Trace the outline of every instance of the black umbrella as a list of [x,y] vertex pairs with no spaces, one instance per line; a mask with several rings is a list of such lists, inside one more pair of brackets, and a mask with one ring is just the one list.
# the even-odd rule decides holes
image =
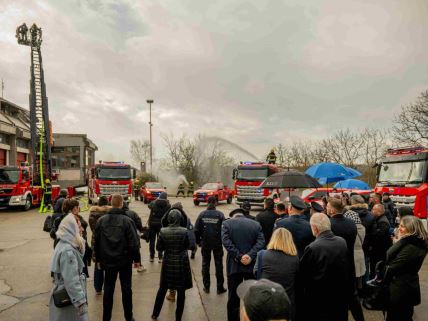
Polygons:
[[276,173],[270,176],[264,180],[260,187],[261,188],[317,188],[321,187],[318,181],[314,178],[304,173],[296,171],[286,171],[284,172]]

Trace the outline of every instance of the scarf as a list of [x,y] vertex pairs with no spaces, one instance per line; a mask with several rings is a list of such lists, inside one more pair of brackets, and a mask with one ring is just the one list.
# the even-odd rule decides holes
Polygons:
[[79,251],[83,255],[85,251],[85,241],[80,234],[80,228],[78,224],[74,215],[72,214],[67,214],[63,219],[60,224],[56,233],[57,238],[64,242],[68,243]]

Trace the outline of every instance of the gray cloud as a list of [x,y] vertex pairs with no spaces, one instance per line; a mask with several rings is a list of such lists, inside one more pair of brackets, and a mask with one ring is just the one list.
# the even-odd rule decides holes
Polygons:
[[71,1],[31,1],[18,0],[8,4],[0,2],[2,27],[0,31],[0,75],[6,82],[6,98],[24,106],[28,105],[29,49],[17,45],[14,34],[17,24],[37,22],[44,30],[43,56],[50,111],[56,132],[85,132],[100,146],[99,158],[129,159],[128,146],[129,139],[148,136],[148,113],[146,99],[153,97],[154,139],[159,155],[164,152],[161,146],[161,133],[218,135],[232,140],[258,154],[264,153],[274,144],[302,138],[319,138],[338,128],[386,127],[390,125],[393,114],[427,87],[428,46],[425,40],[428,23],[428,6],[425,0],[405,1],[332,0],[328,1],[217,1],[210,3],[194,0],[130,1],[75,0]]

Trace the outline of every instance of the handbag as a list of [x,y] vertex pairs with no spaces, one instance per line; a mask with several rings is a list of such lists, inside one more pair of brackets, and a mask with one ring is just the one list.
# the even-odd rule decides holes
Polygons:
[[261,250],[258,254],[257,266],[256,273],[256,279],[259,280],[261,279],[263,263],[263,257],[265,250]]
[[56,307],[60,308],[68,306],[72,304],[71,301],[71,300],[65,288],[60,289],[62,290],[57,290],[53,292],[52,297],[53,295],[53,300]]
[[43,227],[43,231],[48,232],[50,232],[52,228],[52,216],[48,215],[45,219]]
[[381,280],[374,279],[366,283],[367,284],[366,288],[367,294],[363,301],[363,305],[366,309],[370,310],[381,311],[386,311],[388,307],[389,295],[389,282],[387,281],[389,276],[389,269],[382,260],[376,264],[376,268],[377,274],[381,275]]

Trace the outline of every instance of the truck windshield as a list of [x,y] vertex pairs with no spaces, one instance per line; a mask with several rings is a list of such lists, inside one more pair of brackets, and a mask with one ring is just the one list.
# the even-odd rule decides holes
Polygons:
[[204,184],[201,188],[201,189],[208,190],[217,190],[218,186],[218,184],[214,183],[206,183],[208,184]]
[[18,182],[19,176],[19,170],[13,169],[0,169],[0,184],[15,184]]
[[159,183],[146,183],[146,188],[153,189],[163,189],[162,185]]
[[97,169],[97,177],[98,179],[107,180],[129,180],[131,177],[131,171],[129,167],[101,167]]
[[252,169],[238,169],[238,173],[237,178],[239,180],[245,180],[250,181],[254,180],[257,181],[261,181],[267,178],[268,176],[268,169],[266,168],[261,169],[259,168],[256,168]]
[[424,180],[425,161],[414,161],[410,162],[388,163],[383,163],[380,170],[379,177],[379,183],[394,183],[411,184],[422,183]]

